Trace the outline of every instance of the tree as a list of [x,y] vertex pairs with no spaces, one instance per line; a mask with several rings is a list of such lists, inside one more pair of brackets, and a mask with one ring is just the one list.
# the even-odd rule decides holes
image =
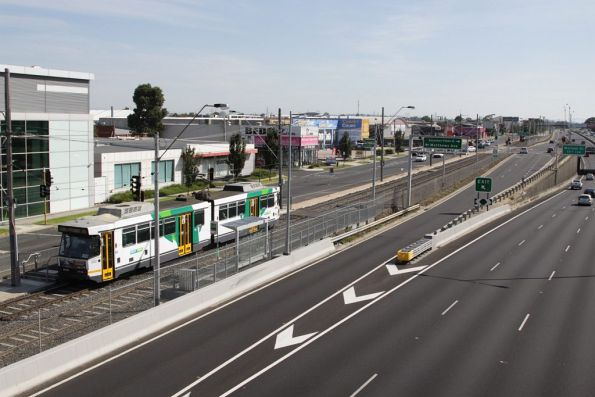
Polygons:
[[278,131],[273,128],[269,128],[266,133],[265,142],[266,146],[263,150],[263,155],[265,163],[265,168],[269,169],[269,174],[274,167],[278,164],[278,158],[277,158],[279,147],[279,138]]
[[352,145],[350,137],[348,133],[346,131],[339,142],[338,148],[342,157],[345,162],[347,158],[351,156],[352,149]]
[[198,175],[198,168],[200,164],[200,157],[196,156],[194,147],[187,146],[181,154],[181,158],[183,162],[183,170],[184,184],[187,188],[187,195],[189,192],[190,188],[194,183]]
[[595,132],[595,117],[591,117],[584,121],[587,128]]
[[428,115],[424,116],[420,119],[425,122],[430,122],[432,121],[430,116],[426,116]]
[[462,122],[463,119],[461,115],[457,115],[454,119],[455,122],[458,123]]
[[167,110],[162,107],[164,102],[164,95],[158,86],[153,87],[148,83],[139,85],[134,91],[133,100],[136,105],[136,107],[128,117],[128,125],[134,135],[140,135],[145,134],[152,136],[157,132],[161,132],[163,129],[162,119],[167,115]]
[[246,158],[245,148],[246,146],[245,142],[239,133],[238,133],[231,136],[229,144],[229,153],[227,161],[226,161],[235,180],[241,172],[244,166]]

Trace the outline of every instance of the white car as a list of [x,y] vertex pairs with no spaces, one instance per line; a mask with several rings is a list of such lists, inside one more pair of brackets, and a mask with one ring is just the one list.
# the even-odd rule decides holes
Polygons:
[[528,151],[527,147],[522,147],[520,150],[520,154],[528,154]]
[[468,146],[467,148],[467,152],[476,152],[477,150],[475,146]]
[[593,201],[593,200],[590,195],[586,194],[582,194],[578,196],[578,200],[577,204],[580,206],[591,206]]
[[414,161],[417,162],[425,162],[427,160],[427,156],[424,154],[418,154],[414,157]]
[[582,189],[583,185],[582,181],[577,179],[571,182],[571,190],[578,190]]
[[443,158],[444,156],[444,154],[442,153],[433,153],[432,156],[434,158]]

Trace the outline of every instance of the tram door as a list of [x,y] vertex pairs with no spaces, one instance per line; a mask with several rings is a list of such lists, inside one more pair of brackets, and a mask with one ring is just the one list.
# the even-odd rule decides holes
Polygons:
[[250,216],[253,216],[258,217],[259,215],[259,198],[257,197],[250,199]]
[[178,220],[179,228],[179,245],[178,250],[179,256],[190,254],[192,251],[192,240],[191,213],[180,215]]
[[102,250],[101,252],[102,274],[102,281],[108,281],[114,279],[114,250],[113,231],[109,231],[101,233]]

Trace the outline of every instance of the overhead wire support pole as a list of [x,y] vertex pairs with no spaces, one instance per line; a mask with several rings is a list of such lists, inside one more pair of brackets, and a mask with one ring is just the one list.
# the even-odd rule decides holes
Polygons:
[[291,181],[292,159],[292,112],[290,111],[289,121],[288,136],[288,178],[287,185],[286,218],[286,235],[285,250],[284,255],[291,255],[291,238],[290,234],[291,214]]
[[7,196],[9,227],[10,250],[11,266],[11,286],[20,286],[20,274],[18,264],[18,247],[15,223],[15,204],[13,186],[13,172],[12,149],[12,123],[11,116],[10,93],[10,72],[8,68],[5,68],[5,118],[6,134],[7,156]]
[[378,127],[376,123],[375,128],[374,144],[373,149],[373,171],[372,186],[372,190],[373,200],[375,200],[376,196],[376,155],[378,135]]
[[381,126],[380,130],[381,138],[381,152],[380,171],[380,180],[382,183],[383,179],[384,158],[384,107],[382,107],[381,120]]
[[409,138],[409,146],[408,167],[408,187],[407,204],[407,208],[411,207],[412,187],[412,159],[413,139],[413,135],[411,131]]
[[160,228],[159,219],[159,212],[160,214],[159,204],[159,132],[155,131],[154,139],[155,143],[155,155],[154,178],[154,229],[153,233],[154,239],[154,255],[155,259],[154,272],[154,301],[156,307],[160,304],[160,261],[159,232]]
[[282,165],[282,137],[281,114],[281,108],[279,108],[278,111],[278,159],[279,185],[279,206],[282,210],[282,200],[283,188]]

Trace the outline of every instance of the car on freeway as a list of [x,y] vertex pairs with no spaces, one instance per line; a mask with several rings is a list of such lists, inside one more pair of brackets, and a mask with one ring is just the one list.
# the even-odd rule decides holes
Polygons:
[[591,173],[587,173],[586,176],[586,180],[590,181],[594,180],[594,175]]
[[520,150],[520,154],[528,154],[528,151],[527,147],[522,147]]
[[554,148],[550,147],[548,147],[546,151],[548,153],[552,153],[554,152]]
[[476,152],[477,150],[475,146],[468,146],[467,148],[467,152]]
[[427,160],[427,156],[425,154],[419,153],[414,156],[414,161],[417,162],[425,162]]
[[584,190],[583,194],[586,194],[593,198],[595,198],[595,189],[591,188],[588,188]]
[[582,194],[578,196],[578,199],[577,204],[580,206],[591,206],[593,201],[592,197],[590,195],[586,194]]
[[327,157],[325,160],[325,162],[327,166],[336,165],[337,163],[336,158],[334,157]]
[[549,142],[550,144],[554,144],[555,143],[554,140],[550,140]]
[[442,153],[433,153],[432,156],[434,158],[443,158],[444,156],[444,154]]
[[573,190],[578,190],[582,189],[583,185],[582,181],[578,179],[572,180],[570,188]]

